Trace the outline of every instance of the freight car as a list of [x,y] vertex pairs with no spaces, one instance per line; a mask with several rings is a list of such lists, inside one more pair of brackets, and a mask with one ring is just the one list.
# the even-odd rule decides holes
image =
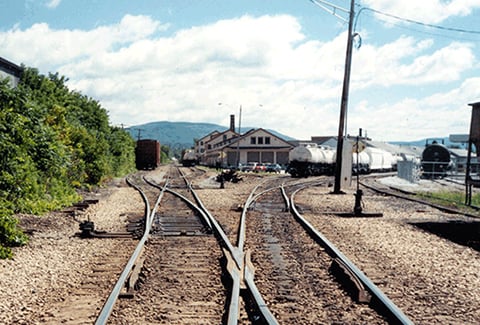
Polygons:
[[307,144],[300,145],[292,149],[289,153],[289,164],[286,172],[290,173],[292,177],[305,177],[317,175],[328,175],[333,173],[335,168],[335,152],[332,148],[309,143]]
[[371,172],[370,165],[370,158],[368,154],[364,151],[362,151],[357,154],[356,152],[353,153],[352,162],[352,170],[353,174],[367,174]]
[[140,170],[144,170],[153,169],[157,168],[160,164],[160,143],[156,140],[146,139],[138,140],[136,144],[135,153],[136,168]]
[[363,152],[368,155],[369,166],[370,172],[387,172],[392,171],[394,163],[394,159],[391,153],[381,149],[370,147],[366,147]]
[[[335,169],[336,155],[336,150],[331,148],[308,143],[310,144],[303,144],[292,149],[289,154],[289,164],[286,171],[293,177],[303,177],[325,175],[332,175]],[[394,157],[390,152],[380,149],[369,147],[358,153],[352,153],[352,174],[367,174],[373,172],[385,172],[392,171],[395,161]]]
[[182,157],[182,164],[184,167],[188,167],[195,166],[198,162],[198,160],[194,151],[190,149],[187,149],[184,153]]
[[441,178],[446,176],[448,170],[452,168],[453,164],[449,150],[445,146],[434,141],[432,144],[427,144],[425,148],[422,153],[421,163],[423,172],[421,177],[428,178]]

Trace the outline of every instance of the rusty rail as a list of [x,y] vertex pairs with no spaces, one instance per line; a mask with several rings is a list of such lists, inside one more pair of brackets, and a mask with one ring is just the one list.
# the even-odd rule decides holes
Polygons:
[[304,188],[299,188],[292,193],[290,197],[290,203],[291,211],[297,220],[316,241],[323,246],[324,246],[333,258],[338,258],[342,263],[362,284],[371,294],[376,303],[378,303],[381,309],[385,311],[387,317],[395,323],[412,325],[414,323],[388,298],[364,273],[352,262],[332,243],[321,233],[312,226],[298,211],[295,205],[294,198],[297,192]]
[[153,220],[152,216],[163,196],[163,191],[160,193],[153,209],[150,211],[150,205],[144,192],[137,186],[130,181],[127,176],[126,179],[127,183],[138,191],[139,191],[146,205],[145,214],[145,230],[143,235],[127,264],[122,272],[113,289],[106,301],[96,320],[95,325],[101,325],[106,324],[116,302],[121,293],[122,289],[137,261],[149,236],[150,229],[151,229]]

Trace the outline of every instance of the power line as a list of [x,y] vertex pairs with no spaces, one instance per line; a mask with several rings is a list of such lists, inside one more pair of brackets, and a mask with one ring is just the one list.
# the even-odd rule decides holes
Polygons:
[[349,14],[349,10],[341,7],[335,4],[328,2],[324,0],[311,0],[309,1],[320,7],[324,10],[328,12],[344,22],[348,22],[348,19],[344,17],[337,13],[337,11],[340,11],[347,15]]
[[[441,38],[452,39],[457,41],[461,41],[478,42],[478,38],[477,38],[473,35],[470,37],[463,37],[456,35],[452,35],[445,33],[430,31],[431,32],[424,30],[426,29],[421,30],[420,28],[408,27],[404,24],[397,23],[393,23],[390,21],[391,24],[400,29],[406,30],[410,32],[420,33],[421,34],[430,35]],[[385,19],[380,18],[376,18],[387,23],[389,21]]]
[[[480,31],[457,28],[446,27],[438,25],[430,24],[425,23],[406,18],[401,17],[374,9],[366,7],[362,7],[359,11],[356,18],[358,18],[358,17],[363,10],[368,10],[380,15],[386,16],[394,19],[422,26],[446,31],[463,33],[474,34],[480,35]],[[355,24],[356,26],[356,21]]]

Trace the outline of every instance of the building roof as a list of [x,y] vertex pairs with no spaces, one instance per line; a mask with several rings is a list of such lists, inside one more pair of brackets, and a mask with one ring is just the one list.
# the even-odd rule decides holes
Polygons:
[[251,129],[244,134],[232,140],[233,141],[225,146],[228,147],[232,147],[237,146],[237,143],[248,137],[253,135],[254,134],[259,132],[263,132],[271,136],[272,137],[276,138],[283,142],[285,145],[281,147],[275,146],[277,147],[267,146],[260,146],[256,145],[256,148],[261,149],[270,148],[268,149],[276,148],[293,147],[294,145],[280,137],[262,128],[258,128],[256,129]]
[[14,76],[19,78],[23,70],[21,66],[20,66],[1,57],[0,58],[0,70],[4,71],[6,73]]

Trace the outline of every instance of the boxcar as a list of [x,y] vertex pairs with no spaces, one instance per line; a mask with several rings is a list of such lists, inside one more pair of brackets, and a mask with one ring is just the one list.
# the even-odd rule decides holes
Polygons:
[[160,143],[156,140],[146,139],[141,140],[137,140],[135,151],[136,161],[136,168],[140,170],[154,169],[160,165]]

